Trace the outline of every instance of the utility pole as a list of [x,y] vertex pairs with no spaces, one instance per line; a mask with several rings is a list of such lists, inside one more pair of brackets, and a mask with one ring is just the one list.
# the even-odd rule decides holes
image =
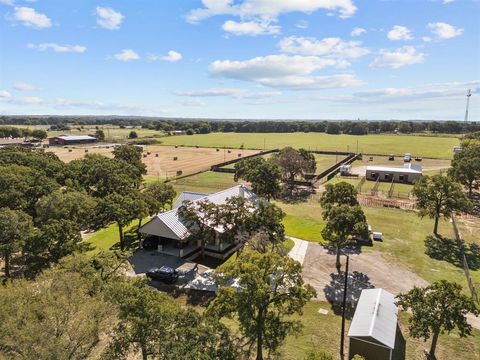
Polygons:
[[348,281],[348,273],[349,261],[349,257],[347,254],[346,259],[345,277],[344,288],[343,300],[342,313],[341,332],[340,351],[340,355],[342,360],[344,359],[344,344],[345,322],[345,316],[346,300]]
[[469,110],[469,101],[472,94],[471,95],[471,91],[470,88],[467,92],[466,96],[467,96],[466,110],[465,114],[465,118],[464,120],[466,124],[468,122]]

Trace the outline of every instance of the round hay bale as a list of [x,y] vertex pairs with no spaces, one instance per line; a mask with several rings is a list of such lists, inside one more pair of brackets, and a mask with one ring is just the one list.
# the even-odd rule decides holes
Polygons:
[[143,157],[146,158],[147,156],[147,154],[143,154]]
[[159,157],[159,156],[158,152],[156,155],[155,153],[155,157]]
[[197,150],[199,147],[197,144],[196,146]]
[[72,149],[68,149],[68,152],[72,152],[73,150]]
[[176,176],[181,176],[183,172],[182,170],[177,170],[176,172]]
[[174,162],[175,161],[178,160],[178,157],[173,157]]
[[178,148],[178,145],[175,145],[175,148]]
[[88,153],[89,150],[87,149],[85,149],[85,153]]
[[238,157],[241,157],[243,155],[240,153],[238,153]]
[[152,152],[147,152],[147,155],[150,155],[151,153]]
[[218,152],[221,150],[218,148],[215,150]]
[[231,150],[228,150],[228,153],[231,153]]

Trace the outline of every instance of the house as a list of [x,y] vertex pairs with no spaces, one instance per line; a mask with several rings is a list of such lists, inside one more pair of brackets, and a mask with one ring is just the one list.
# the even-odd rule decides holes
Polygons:
[[77,145],[81,144],[94,143],[98,141],[95,137],[88,135],[59,135],[61,136],[57,136],[49,138],[49,145],[52,146],[56,146]]
[[[201,241],[192,239],[190,237],[189,227],[186,221],[179,217],[178,212],[179,207],[187,200],[194,202],[207,201],[218,205],[226,203],[229,198],[237,197],[241,196],[253,204],[261,199],[244,185],[238,185],[231,188],[212,194],[208,194],[193,192],[183,192],[173,206],[171,210],[163,212],[153,216],[151,220],[140,228],[139,232],[145,236],[144,245],[157,248],[158,252],[183,258],[193,258],[200,253],[201,245]],[[226,258],[238,249],[238,245],[233,243],[222,241],[219,235],[225,230],[221,228],[214,228],[216,236],[214,241],[205,245],[205,255],[221,259]]]
[[366,176],[365,174],[367,180],[391,182],[404,183],[412,183],[419,179],[422,175],[422,169],[421,165],[414,164],[410,163],[405,163],[403,167],[370,166],[366,166]]
[[395,296],[392,294],[382,289],[364,289],[361,293],[348,333],[349,343],[349,359],[358,354],[369,360],[391,360],[393,352],[395,348],[397,329],[397,317],[398,309],[395,303]]

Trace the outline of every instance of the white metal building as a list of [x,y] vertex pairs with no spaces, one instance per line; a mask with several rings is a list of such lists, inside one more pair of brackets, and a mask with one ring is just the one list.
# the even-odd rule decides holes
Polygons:
[[391,360],[395,345],[397,326],[397,314],[398,310],[395,304],[395,296],[380,288],[378,289],[364,289],[360,296],[348,334],[349,340],[349,359],[357,354],[362,356],[369,360]]
[[370,166],[367,166],[365,175],[367,180],[389,182],[408,183],[412,183],[419,179],[422,175],[422,169],[421,165],[409,163],[405,163],[403,167]]

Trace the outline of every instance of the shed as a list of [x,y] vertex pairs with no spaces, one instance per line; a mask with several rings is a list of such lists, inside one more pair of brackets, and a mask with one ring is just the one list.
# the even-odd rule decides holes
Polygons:
[[421,165],[409,163],[405,163],[403,167],[372,166],[367,166],[365,175],[367,180],[391,182],[406,183],[412,183],[419,179],[422,175],[422,169]]
[[380,288],[381,289],[364,289],[360,296],[348,334],[349,340],[349,359],[358,354],[370,360],[391,360],[393,351],[395,347],[395,342],[397,327],[397,314],[398,310],[395,304],[395,296],[392,294]]
[[61,136],[57,136],[49,138],[49,145],[53,146],[58,145],[62,146],[65,145],[71,145],[80,144],[93,143],[97,141],[98,140],[94,137],[89,135],[59,135]]

